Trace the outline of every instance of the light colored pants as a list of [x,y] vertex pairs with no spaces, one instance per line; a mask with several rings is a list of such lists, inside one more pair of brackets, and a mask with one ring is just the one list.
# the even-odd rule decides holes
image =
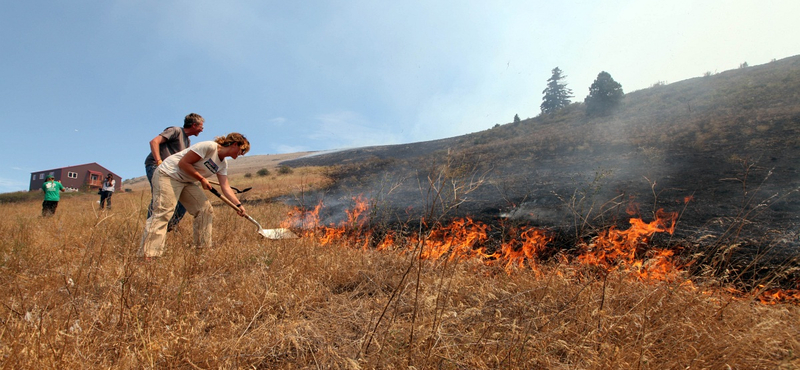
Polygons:
[[141,249],[138,255],[148,257],[157,257],[163,255],[168,223],[174,211],[176,205],[179,200],[193,217],[193,242],[196,247],[212,247],[212,232],[213,208],[198,183],[187,183],[178,181],[156,169],[152,183],[152,202],[153,208],[151,216],[147,219],[142,238]]

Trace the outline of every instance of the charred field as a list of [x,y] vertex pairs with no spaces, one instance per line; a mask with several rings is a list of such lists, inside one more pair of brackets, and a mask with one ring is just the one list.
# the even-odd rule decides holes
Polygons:
[[735,284],[752,285],[779,266],[789,272],[779,278],[782,287],[799,289],[800,197],[800,56],[630,92],[614,113],[604,117],[587,117],[582,103],[574,103],[554,115],[539,116],[458,137],[418,143],[357,148],[282,162],[290,167],[327,166],[334,183],[324,190],[282,201],[308,208],[322,202],[321,223],[340,223],[354,199],[361,198],[370,204],[369,223],[374,230],[428,226],[466,217],[493,227],[489,247],[503,238],[503,231],[523,225],[544,229],[553,236],[549,248],[567,253],[607,229],[627,229],[633,217],[653,222],[660,210],[673,214],[674,233],[657,233],[647,240],[648,247],[670,248],[696,270],[709,270]]

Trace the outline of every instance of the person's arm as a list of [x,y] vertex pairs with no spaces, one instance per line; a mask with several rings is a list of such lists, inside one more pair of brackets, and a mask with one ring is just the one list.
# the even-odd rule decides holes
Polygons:
[[160,165],[163,159],[160,156],[160,144],[167,140],[159,134],[149,142],[151,152],[155,161],[157,165]]
[[245,216],[246,212],[244,207],[235,195],[230,186],[226,175],[217,174],[218,181],[223,194],[223,195],[235,205],[237,205],[237,212],[239,216]]
[[194,178],[200,182],[203,189],[207,190],[211,190],[211,185],[206,178],[201,175],[198,170],[194,168],[193,164],[197,162],[203,160],[201,156],[192,150],[188,150],[181,160],[179,161],[178,166],[183,172]]
[[63,185],[59,180],[58,182],[60,186],[60,190],[61,192],[65,192],[65,187]]

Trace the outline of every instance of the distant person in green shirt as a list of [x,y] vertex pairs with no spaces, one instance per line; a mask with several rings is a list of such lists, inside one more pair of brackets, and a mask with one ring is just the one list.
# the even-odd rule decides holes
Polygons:
[[42,216],[45,217],[54,215],[60,199],[60,192],[64,192],[65,190],[64,186],[59,182],[54,180],[54,176],[50,175],[46,179],[42,186],[44,193],[44,200],[42,204]]

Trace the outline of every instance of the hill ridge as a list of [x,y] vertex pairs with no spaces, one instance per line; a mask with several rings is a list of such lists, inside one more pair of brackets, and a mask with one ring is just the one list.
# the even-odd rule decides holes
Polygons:
[[[286,161],[289,166],[336,166],[336,184],[317,195],[329,203],[329,218],[342,213],[348,198],[362,194],[380,200],[394,221],[407,220],[410,214],[423,215],[426,209],[425,190],[430,190],[432,177],[469,187],[469,181],[479,179],[482,186],[445,194],[459,202],[458,208],[448,209],[448,217],[468,216],[487,222],[497,222],[510,215],[514,220],[556,230],[566,235],[581,235],[595,228],[576,225],[578,218],[598,227],[614,224],[627,225],[626,207],[635,207],[634,215],[652,218],[659,207],[681,212],[680,227],[676,237],[718,245],[733,237],[754,248],[779,242],[783,251],[797,251],[800,205],[798,164],[800,155],[800,55],[761,65],[737,69],[627,93],[619,109],[607,117],[586,117],[581,103],[574,103],[555,114],[539,116],[466,135],[428,142],[366,147]],[[732,227],[742,231],[733,236],[729,231]]]

